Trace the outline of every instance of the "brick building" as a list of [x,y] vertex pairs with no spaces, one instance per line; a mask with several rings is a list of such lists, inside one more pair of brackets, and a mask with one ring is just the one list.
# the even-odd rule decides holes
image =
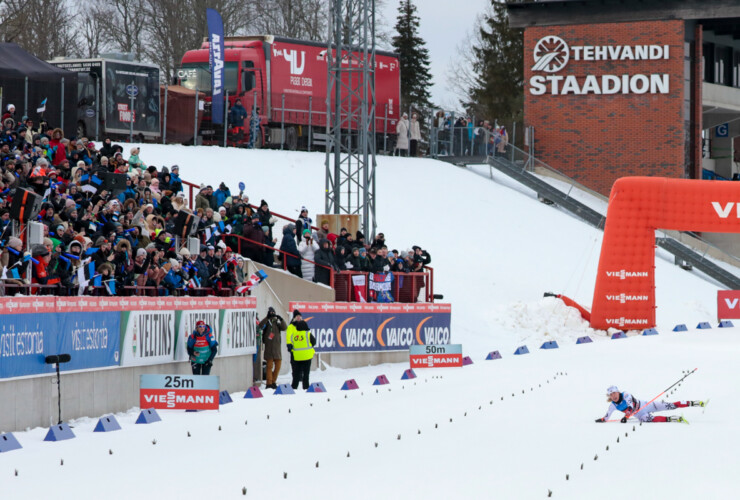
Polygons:
[[534,2],[508,2],[510,25],[524,28],[524,125],[533,128],[533,147],[537,158],[593,189],[607,196],[616,178],[632,175],[660,176],[678,178],[732,178],[740,173],[740,154],[736,153],[740,135],[740,2],[736,0],[542,0]]

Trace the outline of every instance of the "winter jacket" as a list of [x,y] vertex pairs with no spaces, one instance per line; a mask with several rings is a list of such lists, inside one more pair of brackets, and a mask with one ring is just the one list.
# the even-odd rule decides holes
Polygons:
[[402,150],[409,150],[409,140],[408,136],[409,130],[409,123],[408,119],[402,119],[398,123],[396,128],[397,138],[396,148]]
[[308,262],[309,260],[314,262],[315,256],[315,252],[319,252],[319,246],[313,239],[309,245],[304,238],[298,247],[298,251],[303,259],[307,259],[301,262],[301,270],[303,278],[309,281],[313,281],[314,276],[315,266],[313,262]]
[[245,125],[244,122],[248,115],[245,108],[241,104],[236,104],[229,110],[229,116],[228,120],[230,125],[236,127],[242,127]]
[[419,141],[421,140],[420,125],[418,121],[419,120],[411,120],[410,123],[410,139]]
[[209,197],[207,197],[202,191],[196,196],[195,203],[195,212],[200,208],[204,210],[204,211],[211,206]]
[[282,339],[281,332],[286,331],[287,325],[282,317],[276,315],[264,318],[258,325],[258,330],[262,336],[262,341],[264,345],[264,359],[269,360],[282,360],[282,355],[281,351]]
[[194,362],[198,364],[203,364],[212,363],[218,351],[218,343],[214,337],[210,326],[206,325],[203,334],[199,333],[196,328],[187,340],[187,351],[192,360],[195,356]]
[[315,254],[315,282],[329,285],[332,272],[337,270],[337,266],[335,260],[333,251],[330,246],[328,240],[325,239],[320,241],[320,249]]
[[281,242],[280,250],[293,255],[283,255],[283,258],[287,259],[286,265],[290,267],[296,267],[301,265],[300,254],[296,242],[293,238],[292,230],[287,227],[283,229],[283,238]]
[[214,191],[212,198],[212,204],[216,204],[216,212],[219,207],[223,206],[224,201],[228,198],[232,196],[229,189],[223,189],[219,188],[218,190]]

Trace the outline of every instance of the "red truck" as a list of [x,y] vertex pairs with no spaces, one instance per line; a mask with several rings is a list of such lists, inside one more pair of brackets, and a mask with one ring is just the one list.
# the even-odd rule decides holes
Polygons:
[[[225,44],[224,90],[228,92],[230,109],[238,97],[250,116],[255,102],[261,120],[260,135],[255,138],[255,147],[282,146],[289,150],[303,149],[324,144],[326,130],[327,52],[326,44],[272,36],[250,36],[246,37],[226,37]],[[383,147],[385,134],[388,149],[395,141],[395,128],[400,115],[400,68],[397,54],[376,50],[376,142],[380,151]],[[223,127],[212,124],[210,112],[210,79],[208,42],[204,41],[199,49],[185,52],[178,74],[180,85],[206,93],[205,112],[200,131],[204,143],[223,144]],[[249,141],[249,117],[242,123],[229,125],[228,142],[233,145],[243,145]],[[342,88],[342,99],[346,94]]]

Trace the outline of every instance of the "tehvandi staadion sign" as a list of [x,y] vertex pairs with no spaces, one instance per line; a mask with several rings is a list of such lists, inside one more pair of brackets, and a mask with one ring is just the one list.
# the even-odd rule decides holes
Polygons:
[[595,94],[599,95],[620,94],[669,94],[669,75],[665,73],[643,74],[619,74],[587,75],[579,80],[575,75],[557,75],[572,61],[627,61],[668,60],[670,56],[669,45],[588,45],[570,46],[558,36],[545,36],[538,41],[533,50],[534,65],[531,70],[536,73],[529,79],[529,92],[533,95],[578,95]]

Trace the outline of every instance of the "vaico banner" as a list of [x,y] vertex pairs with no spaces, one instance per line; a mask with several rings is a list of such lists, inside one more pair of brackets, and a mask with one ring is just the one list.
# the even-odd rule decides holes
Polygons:
[[450,344],[451,304],[402,304],[299,302],[290,302],[290,310],[299,310],[317,339],[316,352],[351,352],[408,350],[411,345],[439,344]]
[[719,290],[717,297],[717,316],[719,320],[726,319],[740,319],[740,291],[736,290]]

